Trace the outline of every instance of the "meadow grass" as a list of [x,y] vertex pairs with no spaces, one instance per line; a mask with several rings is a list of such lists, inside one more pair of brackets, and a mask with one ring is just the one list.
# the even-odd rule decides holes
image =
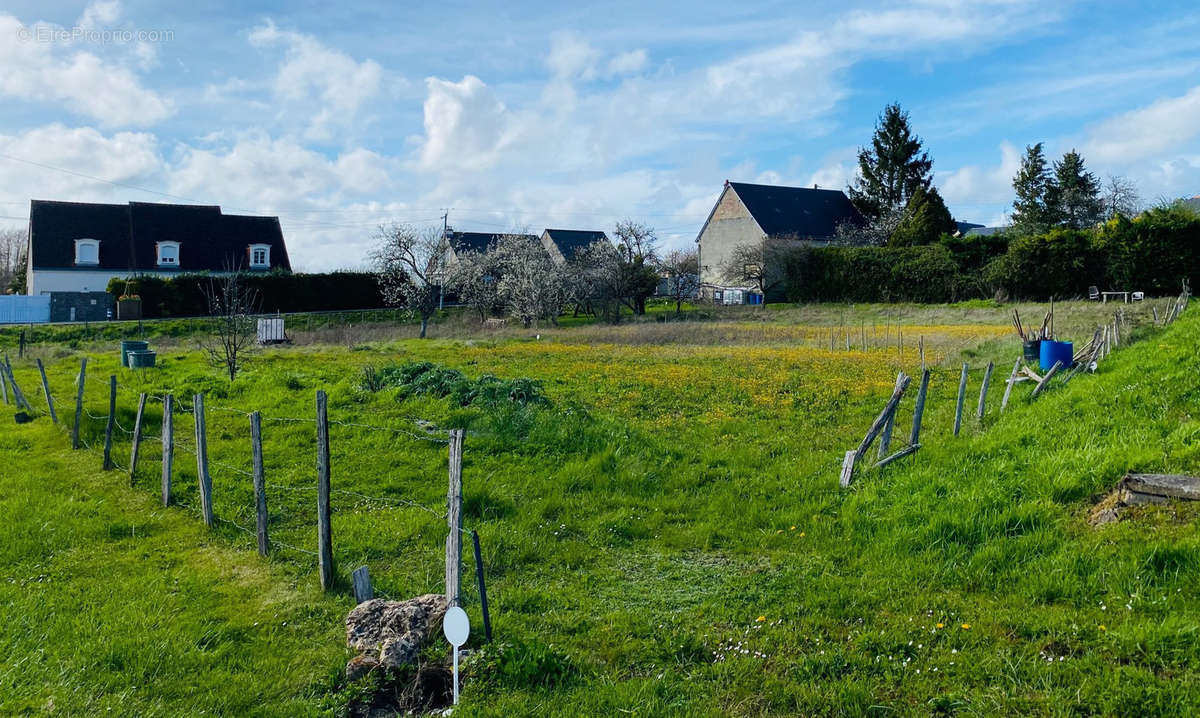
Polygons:
[[[920,453],[882,470],[865,470],[849,492],[836,488],[842,452],[855,445],[890,391],[897,370],[918,371],[915,345],[828,350],[828,326],[857,330],[891,308],[825,306],[696,321],[577,327],[417,341],[403,338],[343,346],[318,343],[263,352],[232,385],[185,344],[167,347],[154,371],[117,370],[113,348],[90,354],[88,412],[104,413],[107,374],[120,377],[120,425],[132,426],[136,392],[207,393],[216,514],[231,523],[252,526],[247,410],[264,412],[272,535],[298,550],[315,549],[313,391],[329,391],[335,491],[333,525],[340,573],[365,563],[383,594],[399,598],[441,590],[446,457],[418,420],[465,429],[464,523],[481,534],[497,640],[516,644],[495,672],[466,686],[460,715],[608,715],[624,711],[653,715],[1181,715],[1200,707],[1195,583],[1200,573],[1197,510],[1185,505],[1140,509],[1128,520],[1099,530],[1086,525],[1087,509],[1128,470],[1200,470],[1197,361],[1200,321],[1190,314],[1165,331],[1143,325],[1100,369],[1029,403],[1029,384],[1019,385],[1007,413],[998,413],[1004,378],[1018,347],[1000,306],[904,308],[905,336],[923,336],[934,375]],[[270,562],[255,559],[252,538],[227,522],[206,533],[186,508],[155,509],[159,450],[147,445],[133,489],[119,472],[101,473],[96,452],[64,450],[65,436],[40,421],[0,432],[0,456],[23,469],[7,479],[30,497],[4,511],[18,518],[8,564],[13,603],[2,633],[12,659],[41,662],[35,691],[13,676],[0,682],[0,704],[38,713],[52,696],[75,695],[79,713],[110,704],[116,712],[238,713],[248,694],[263,696],[254,709],[271,716],[331,711],[351,693],[332,679],[348,655],[340,645],[340,619],[350,600],[316,593],[313,557],[282,546]],[[485,374],[542,381],[549,406],[472,405],[363,387],[363,369],[426,360],[476,378]],[[72,672],[59,616],[79,601],[94,602],[92,650],[151,622],[174,652],[151,673],[124,665]],[[112,542],[106,529],[66,513],[93,571],[109,566],[131,601],[116,601],[107,584],[41,563],[56,541],[45,514],[66,511],[81,491],[104,508],[107,522],[157,522],[157,530]],[[950,436],[960,360],[973,364],[968,407],[975,408],[983,362],[999,363],[983,423],[970,414],[958,439]],[[301,648],[254,624],[266,610],[258,593],[277,595],[312,642]],[[71,350],[42,345],[64,418],[78,356]],[[189,417],[180,416],[176,482],[182,502],[196,506]],[[136,583],[162,584],[175,570],[194,578],[176,593],[178,623],[153,620],[163,608]],[[1059,332],[1082,335],[1116,308],[1060,304]],[[210,620],[239,626],[208,639],[220,657],[206,657],[189,630]],[[189,662],[210,659],[235,678],[186,682]],[[34,601],[11,587],[57,575]],[[34,377],[26,360],[15,369],[32,401]],[[478,594],[467,586],[466,605],[478,630]],[[89,419],[84,437],[95,446],[104,425]],[[900,410],[897,437],[907,435],[911,400]],[[260,589],[239,591],[230,574],[247,575]],[[147,431],[156,434],[162,411],[151,403]],[[127,466],[128,439],[118,442],[118,459]]]

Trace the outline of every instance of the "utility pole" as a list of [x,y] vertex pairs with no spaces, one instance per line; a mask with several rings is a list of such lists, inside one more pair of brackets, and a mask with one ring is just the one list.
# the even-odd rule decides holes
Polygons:
[[439,259],[439,312],[444,308],[444,281],[446,253],[448,249],[448,207],[443,212],[443,230],[441,248],[441,256]]

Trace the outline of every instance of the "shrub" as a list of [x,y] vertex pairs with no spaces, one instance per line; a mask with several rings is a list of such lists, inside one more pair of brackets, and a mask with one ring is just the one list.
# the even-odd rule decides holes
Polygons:
[[507,380],[486,374],[473,381],[457,370],[438,366],[429,362],[410,362],[403,365],[378,368],[370,366],[364,368],[361,385],[365,391],[377,392],[386,387],[398,388],[398,397],[402,399],[417,395],[451,399],[459,406],[482,406],[493,407],[511,404],[524,406],[548,404],[540,382],[522,377]]
[[[268,274],[248,273],[245,278],[246,286],[258,293],[261,312],[285,311],[294,312],[384,308],[385,306],[376,275],[363,272],[334,272],[322,274],[294,274],[282,272],[273,272]],[[143,315],[148,318],[200,316],[208,314],[207,301],[203,293],[211,278],[208,274],[181,274],[169,278],[146,276],[129,279],[113,278],[106,289],[116,297],[129,293],[134,286],[143,301]]]
[[790,301],[855,301],[859,302],[892,301],[941,302],[952,301],[959,283],[957,266],[949,250],[941,245],[923,245],[908,247],[804,247],[789,254],[784,260],[786,294]]
[[570,658],[535,640],[527,641],[516,639],[509,642],[488,644],[479,649],[470,660],[464,670],[471,682],[491,687],[513,689],[536,688],[552,688],[565,686],[578,672]]

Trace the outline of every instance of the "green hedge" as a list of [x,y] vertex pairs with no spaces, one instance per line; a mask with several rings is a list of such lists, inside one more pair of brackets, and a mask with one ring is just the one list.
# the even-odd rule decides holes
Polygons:
[[[245,274],[245,284],[258,292],[260,312],[301,312],[383,308],[385,305],[376,275],[363,272],[333,272],[324,274]],[[148,318],[197,316],[209,314],[204,292],[214,278],[205,274],[183,274],[171,278],[143,277],[128,280],[112,279],[107,290],[116,296],[127,293],[138,294],[143,302],[143,315]]]
[[1090,230],[1056,229],[1041,235],[1012,237],[1004,235],[961,237],[944,236],[935,244],[907,247],[803,247],[783,257],[784,293],[789,301],[920,302],[948,302],[1005,295],[1015,299],[1086,296],[1089,288],[1142,291],[1152,296],[1177,293],[1184,278],[1200,287],[1200,216],[1184,208],[1154,208],[1133,219],[1119,217]]

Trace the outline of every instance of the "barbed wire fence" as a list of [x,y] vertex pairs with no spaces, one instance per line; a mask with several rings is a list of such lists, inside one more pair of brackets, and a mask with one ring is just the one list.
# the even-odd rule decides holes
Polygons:
[[[465,430],[436,428],[432,423],[360,408],[345,418],[328,417],[328,396],[318,389],[314,416],[272,416],[229,406],[207,404],[203,393],[192,394],[190,406],[169,392],[147,393],[122,385],[113,374],[104,385],[88,377],[86,357],[75,375],[73,420],[55,425],[70,435],[74,448],[102,456],[104,470],[127,473],[131,487],[148,481],[150,463],[158,462],[163,506],[182,508],[214,529],[229,529],[225,536],[234,541],[239,534],[264,557],[279,557],[280,550],[289,553],[288,560],[301,565],[316,565],[323,590],[334,591],[346,585],[337,573],[331,524],[333,514],[413,510],[446,525],[445,594],[452,606],[464,602],[461,582],[462,546],[464,535],[474,546],[478,597],[490,641],[490,622],[478,532],[462,524],[462,470]],[[360,451],[363,436],[380,436],[390,448],[399,440],[434,448],[446,446],[448,473],[447,504],[440,509],[407,495],[377,495],[330,484],[331,427],[338,429],[338,442]],[[306,466],[289,447],[278,455],[263,451],[262,426],[293,427],[285,438],[295,440],[299,426],[312,426],[312,462]],[[350,573],[356,603],[389,594],[373,587],[366,564]],[[23,397],[19,409],[38,414],[24,399],[7,356],[0,365],[4,401],[8,403],[10,393]],[[48,416],[65,404],[52,388],[38,359]],[[247,464],[241,465],[228,461],[231,441],[250,449]],[[316,551],[294,536],[317,527]],[[226,446],[221,459],[209,457],[211,435]],[[266,477],[301,477],[307,475],[317,480],[293,484]],[[214,499],[220,497],[221,511],[214,509]],[[153,446],[162,447],[156,457]]]

